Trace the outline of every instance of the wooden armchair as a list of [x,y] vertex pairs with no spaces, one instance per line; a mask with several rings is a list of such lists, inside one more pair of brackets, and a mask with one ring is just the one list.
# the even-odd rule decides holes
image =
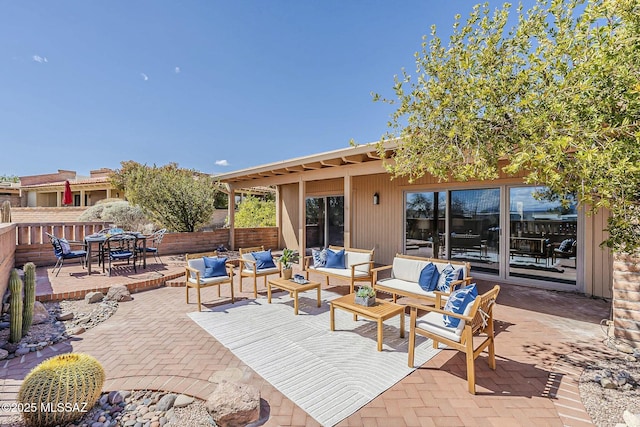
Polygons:
[[254,298],[257,298],[257,277],[264,277],[264,286],[266,287],[268,275],[277,274],[281,276],[281,269],[277,261],[272,256],[271,259],[274,267],[261,268],[255,258],[253,257],[252,252],[265,252],[264,246],[257,246],[259,247],[240,248],[239,252],[240,257],[239,264],[240,279],[239,288],[242,293],[242,282],[244,277],[253,277]]
[[[491,369],[496,370],[494,338],[493,309],[500,289],[500,285],[496,285],[489,291],[476,297],[473,303],[468,305],[463,314],[456,314],[442,309],[442,293],[436,292],[436,307],[410,303],[410,329],[408,359],[408,366],[413,367],[414,361],[416,333],[433,340],[434,348],[438,348],[438,344],[442,343],[466,354],[468,389],[471,394],[475,394],[475,360],[482,352],[486,348],[488,352],[488,364]],[[457,327],[445,326],[444,315],[460,319]],[[474,337],[482,337],[478,345],[474,347]],[[427,312],[424,316],[418,317],[418,310],[423,310]]]
[[225,274],[207,277],[206,270],[206,266],[203,257],[220,257],[215,250],[214,252],[199,253],[193,254],[186,254],[185,259],[187,263],[185,276],[186,292],[186,303],[189,304],[189,288],[195,288],[197,293],[198,311],[201,311],[201,298],[200,289],[205,287],[214,286],[218,286],[218,297],[221,296],[220,286],[226,284],[230,284],[231,297],[232,303],[234,303],[233,270],[233,264],[229,263],[224,263]]

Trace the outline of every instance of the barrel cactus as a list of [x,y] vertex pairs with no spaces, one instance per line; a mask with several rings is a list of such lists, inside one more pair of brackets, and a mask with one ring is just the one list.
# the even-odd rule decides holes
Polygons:
[[10,303],[10,334],[9,341],[13,343],[17,343],[21,340],[22,336],[23,308],[23,297],[22,293],[23,289],[23,284],[18,274],[17,270],[13,269],[10,275],[9,284],[9,288],[11,292]]
[[22,336],[24,337],[28,332],[32,324],[34,311],[36,284],[36,267],[34,263],[30,262],[24,265],[24,297],[22,329]]
[[105,378],[105,372],[100,363],[94,357],[80,353],[70,353],[55,356],[42,362],[29,373],[23,382],[18,394],[18,401],[30,410],[21,413],[28,425],[43,427],[68,424],[80,418],[93,407],[100,396]]

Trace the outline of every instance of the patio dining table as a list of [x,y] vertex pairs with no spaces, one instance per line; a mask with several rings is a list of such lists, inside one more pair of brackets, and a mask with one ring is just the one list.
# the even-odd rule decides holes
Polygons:
[[[92,248],[96,243],[98,248],[98,253],[102,252],[102,246],[107,239],[107,234],[92,234],[84,237],[84,243],[87,253],[87,271],[90,276],[92,269]],[[142,242],[142,251],[143,268],[147,269],[146,268],[146,242],[147,236],[141,233],[137,232],[124,232],[121,234],[127,234],[136,236],[136,248],[138,240]]]

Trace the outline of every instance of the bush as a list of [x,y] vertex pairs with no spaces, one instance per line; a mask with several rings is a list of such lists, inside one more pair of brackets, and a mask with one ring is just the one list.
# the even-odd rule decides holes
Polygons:
[[80,221],[103,221],[115,224],[119,227],[129,231],[138,231],[146,233],[151,232],[154,228],[140,206],[132,206],[126,201],[117,200],[119,201],[109,201],[105,203],[99,203],[86,210],[79,218]]

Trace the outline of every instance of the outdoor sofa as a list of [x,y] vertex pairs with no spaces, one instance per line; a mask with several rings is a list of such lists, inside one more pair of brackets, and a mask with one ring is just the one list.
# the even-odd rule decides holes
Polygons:
[[[398,295],[406,297],[416,298],[432,302],[436,300],[436,291],[442,292],[445,296],[464,284],[471,284],[470,271],[471,267],[469,262],[465,262],[419,257],[400,254],[396,254],[391,265],[376,268],[372,269],[374,290],[392,294],[394,303]],[[432,290],[425,290],[420,283],[422,274],[424,278],[423,270],[431,263],[431,269],[437,270],[437,278],[435,272],[429,277],[434,278]],[[379,273],[390,269],[390,278],[378,279]]]

